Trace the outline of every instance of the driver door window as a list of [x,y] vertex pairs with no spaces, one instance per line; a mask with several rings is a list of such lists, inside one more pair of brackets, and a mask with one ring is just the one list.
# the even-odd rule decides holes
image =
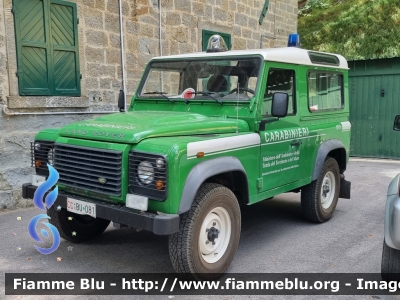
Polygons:
[[268,73],[267,82],[263,101],[262,108],[262,116],[271,116],[272,97],[275,92],[286,92],[289,96],[288,115],[292,115],[296,114],[294,96],[294,89],[295,91],[294,82],[294,77],[295,73],[294,70],[283,69],[271,68]]

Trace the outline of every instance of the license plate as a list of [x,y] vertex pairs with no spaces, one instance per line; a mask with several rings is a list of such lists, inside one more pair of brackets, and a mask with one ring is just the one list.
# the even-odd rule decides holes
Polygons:
[[70,198],[67,198],[67,211],[82,215],[88,215],[93,217],[96,218],[96,205],[91,203],[86,202]]

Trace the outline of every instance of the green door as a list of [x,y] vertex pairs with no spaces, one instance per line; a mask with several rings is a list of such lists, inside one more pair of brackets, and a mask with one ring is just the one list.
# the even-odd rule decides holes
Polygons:
[[388,158],[400,158],[400,133],[392,130],[395,114],[400,114],[400,74],[387,74],[385,75],[363,74],[359,72],[350,74],[349,82],[350,86],[350,120],[352,124],[351,134],[350,155],[354,156]]
[[[264,120],[272,120],[265,125],[265,130],[260,131],[261,147],[260,177],[262,178],[262,185],[260,192],[267,191],[277,187],[297,181],[303,176],[300,165],[302,160],[300,158],[303,144],[302,137],[307,134],[306,129],[299,127],[299,117],[296,113],[296,106],[294,85],[297,68],[288,67],[275,63],[269,63],[268,73],[261,111]],[[271,121],[275,119],[271,114],[272,97],[275,92],[286,92],[289,96],[289,103],[288,116],[277,121]]]

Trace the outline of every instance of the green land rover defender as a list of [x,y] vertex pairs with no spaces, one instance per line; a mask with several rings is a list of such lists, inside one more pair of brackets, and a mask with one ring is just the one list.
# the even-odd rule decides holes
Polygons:
[[56,226],[63,238],[72,242],[82,242],[100,235],[112,221],[116,227],[142,228],[159,235],[169,235],[169,250],[172,263],[176,271],[200,279],[217,279],[229,266],[238,247],[241,229],[241,205],[250,205],[285,192],[301,192],[301,206],[304,217],[313,222],[324,222],[330,219],[340,198],[350,198],[350,183],[343,178],[348,163],[350,135],[348,83],[348,66],[346,60],[339,55],[310,51],[296,47],[234,51],[227,51],[224,41],[213,35],[206,52],[152,58],[146,68],[135,95],[127,108],[120,104],[121,112],[89,120],[73,123],[58,129],[46,129],[38,132],[32,145],[32,165],[36,171],[31,183],[23,184],[23,197],[33,198],[35,190],[49,176],[48,163],[59,173],[57,201],[48,210],[51,223]]

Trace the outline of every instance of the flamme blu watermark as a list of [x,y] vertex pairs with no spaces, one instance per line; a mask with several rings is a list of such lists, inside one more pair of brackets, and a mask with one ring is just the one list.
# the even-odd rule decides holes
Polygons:
[[[56,186],[53,190],[49,192],[44,201],[44,197],[47,191],[49,191],[57,182],[59,178],[59,173],[51,166],[47,164],[49,171],[49,176],[47,180],[36,189],[33,200],[35,206],[40,209],[45,211],[51,207],[57,199],[58,193],[58,187]],[[43,224],[49,229],[53,237],[53,245],[49,248],[44,248],[34,245],[37,250],[42,254],[46,255],[51,253],[58,249],[60,242],[60,236],[59,232],[57,228],[51,224],[47,222],[40,222]],[[41,214],[32,218],[28,226],[28,231],[32,239],[40,243],[44,243],[44,241],[40,238],[36,229],[37,225],[41,219],[51,219],[47,214]],[[40,233],[45,237],[48,238],[49,236],[48,232],[44,229],[41,229]]]

